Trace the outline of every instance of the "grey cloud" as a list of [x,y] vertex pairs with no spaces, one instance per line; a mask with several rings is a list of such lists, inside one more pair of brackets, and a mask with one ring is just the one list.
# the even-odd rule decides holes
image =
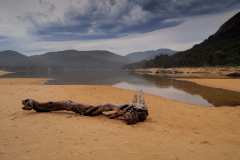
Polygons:
[[[47,8],[48,13],[44,13],[36,11],[35,13],[32,12],[27,15],[25,15],[23,19],[27,19],[36,26],[33,28],[32,33],[41,39],[46,40],[62,40],[91,39],[112,38],[119,37],[135,33],[144,33],[164,28],[176,26],[182,23],[184,18],[195,15],[209,14],[224,11],[232,7],[237,4],[240,4],[240,0],[91,0],[69,1],[72,5],[71,5],[63,11],[64,21],[61,21],[56,18],[55,20],[48,23],[40,23],[38,19],[47,19],[49,15],[54,14],[57,9],[58,5],[49,0],[39,0],[39,4]],[[57,2],[61,3],[62,1]]]

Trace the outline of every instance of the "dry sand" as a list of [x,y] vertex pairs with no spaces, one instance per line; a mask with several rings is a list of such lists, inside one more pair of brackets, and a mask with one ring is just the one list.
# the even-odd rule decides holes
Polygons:
[[220,88],[229,90],[236,91],[240,92],[240,79],[178,79],[181,80],[188,81],[196,83],[200,85],[208,86],[209,87]]
[[[15,159],[20,160],[51,160],[55,159],[60,160],[89,160],[93,159],[104,160],[112,159],[117,160],[213,160],[240,160],[240,107],[232,108],[225,107],[221,108],[209,108],[193,105],[186,104],[150,95],[146,95],[147,104],[149,105],[150,115],[147,121],[133,126],[129,126],[118,120],[111,120],[104,117],[84,117],[77,114],[64,112],[42,113],[29,112],[21,110],[21,100],[27,98],[34,98],[41,101],[56,100],[65,100],[70,99],[75,101],[94,104],[105,103],[128,103],[131,99],[134,93],[131,91],[119,89],[108,86],[90,86],[72,85],[68,86],[46,85],[42,85],[42,79],[39,84],[31,82],[37,80],[25,79],[24,83],[20,83],[22,79],[15,79],[15,84],[0,80],[0,160],[11,160]],[[31,84],[27,84],[29,80]]]
[[47,79],[41,78],[2,78],[4,79],[0,79],[0,85],[24,85],[24,84],[26,85],[43,84],[47,81]]

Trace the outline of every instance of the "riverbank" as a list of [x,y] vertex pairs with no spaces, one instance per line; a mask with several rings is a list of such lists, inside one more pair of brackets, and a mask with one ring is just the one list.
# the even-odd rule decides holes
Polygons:
[[4,78],[0,79],[0,85],[37,85],[35,84],[41,85],[42,83],[42,85],[46,82],[47,82],[48,79],[44,78]]
[[149,75],[162,76],[173,78],[228,78],[240,76],[240,67],[180,67],[178,68],[156,68],[138,69],[132,70],[132,72],[140,74],[145,74]]
[[216,88],[219,88],[229,90],[240,92],[240,79],[191,79],[187,78],[189,79],[179,79],[177,80],[182,80],[196,83],[200,85]]
[[16,156],[18,160],[27,159],[50,159],[84,159],[119,159],[132,160],[151,159],[178,160],[182,159],[187,160],[196,159],[194,160],[219,159],[238,160],[240,156],[239,150],[240,146],[240,107],[230,108],[232,107],[210,108],[186,104],[150,95],[145,95],[146,101],[149,107],[150,115],[147,121],[133,126],[126,125],[120,121],[108,119],[104,117],[83,117],[76,114],[64,112],[46,113],[42,113],[28,112],[21,110],[21,100],[27,98],[33,98],[41,101],[58,100],[65,100],[70,99],[74,101],[91,104],[112,103],[120,104],[130,102],[134,93],[132,91],[114,88],[110,86],[66,85],[42,85],[42,80],[37,83],[30,83],[35,79],[24,79],[24,83],[19,83],[23,80],[17,79],[12,79],[12,83],[8,84],[1,79],[0,82],[0,145],[0,160],[16,159]]

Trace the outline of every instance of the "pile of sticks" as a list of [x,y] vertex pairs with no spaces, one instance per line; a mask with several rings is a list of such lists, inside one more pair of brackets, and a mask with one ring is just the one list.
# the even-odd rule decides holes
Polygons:
[[78,103],[76,103],[72,101],[67,101],[47,102],[43,103],[32,99],[26,99],[22,101],[23,106],[22,110],[34,110],[37,112],[45,112],[60,111],[64,110],[65,111],[70,111],[86,116],[93,116],[104,115],[111,119],[117,119],[122,120],[128,124],[135,124],[139,122],[142,122],[146,120],[148,115],[148,109],[145,102],[143,94],[143,92],[138,92],[136,95],[135,93],[132,103],[128,104],[120,105],[109,104],[99,105],[89,105]]

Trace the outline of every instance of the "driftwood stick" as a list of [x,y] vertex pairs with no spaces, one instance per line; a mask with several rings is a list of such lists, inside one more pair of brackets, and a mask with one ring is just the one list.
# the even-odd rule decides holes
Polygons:
[[131,104],[119,105],[110,104],[98,105],[95,106],[91,105],[87,105],[70,101],[64,101],[50,102],[42,103],[32,99],[26,99],[22,101],[23,106],[22,110],[34,110],[37,112],[48,112],[65,110],[66,111],[70,111],[86,116],[93,116],[104,115],[112,119],[119,119],[124,121],[128,124],[134,124],[140,122],[145,121],[148,115],[148,110],[146,106],[142,92],[139,92],[139,93],[135,95],[132,103]]

